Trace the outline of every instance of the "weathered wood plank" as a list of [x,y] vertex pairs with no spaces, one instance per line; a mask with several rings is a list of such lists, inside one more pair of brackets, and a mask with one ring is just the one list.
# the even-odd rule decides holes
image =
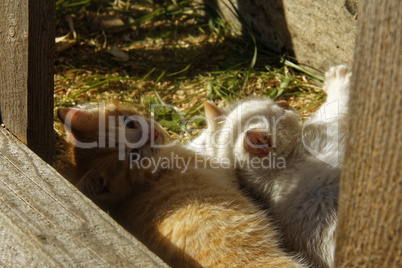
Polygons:
[[350,101],[350,135],[347,143],[344,166],[342,172],[339,203],[339,226],[337,232],[337,244],[336,261],[337,267],[402,267],[402,121],[402,2],[390,0],[375,0],[362,3],[361,15],[359,20],[354,59]]
[[46,161],[51,164],[53,156],[53,95],[54,83],[53,76],[54,54],[55,18],[55,0],[1,0],[0,5],[0,105],[3,123],[22,141]]
[[[356,29],[356,21],[358,14],[359,0],[333,0],[329,1],[315,0],[213,0],[203,0],[206,4],[212,8],[217,5],[224,18],[234,24],[236,29],[242,29],[244,34],[250,31],[242,26],[243,19],[263,45],[278,53],[282,53],[286,50],[294,55],[299,62],[326,71],[329,67],[341,64],[351,65],[353,57],[353,51]],[[234,11],[233,6],[240,12],[242,17],[240,20]]]
[[163,262],[84,196],[73,186],[53,169],[3,128],[0,129],[0,267],[142,267],[167,267]]

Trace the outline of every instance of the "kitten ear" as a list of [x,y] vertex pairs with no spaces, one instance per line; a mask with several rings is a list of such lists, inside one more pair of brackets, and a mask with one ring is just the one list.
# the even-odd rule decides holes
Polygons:
[[284,109],[288,110],[292,109],[292,108],[288,102],[284,100],[278,100],[280,101],[275,101],[276,104]]
[[245,136],[244,139],[244,146],[246,151],[253,155],[261,157],[264,156],[268,155],[271,151],[273,151],[274,146],[272,136],[266,130],[262,129],[252,129],[247,131]]
[[218,117],[222,116],[223,112],[214,104],[212,102],[206,101],[204,103],[204,109],[205,115],[207,119],[208,123],[208,128],[212,129],[210,130],[215,130],[217,122],[216,121],[217,117]]
[[92,113],[74,108],[59,108],[57,112],[57,114],[59,118],[68,129],[72,132],[76,131],[80,131],[83,132],[92,130],[95,125],[96,125],[97,121],[94,117]]

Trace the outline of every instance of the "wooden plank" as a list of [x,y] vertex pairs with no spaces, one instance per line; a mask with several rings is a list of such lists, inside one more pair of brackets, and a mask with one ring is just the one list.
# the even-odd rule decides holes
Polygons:
[[54,54],[55,18],[55,0],[1,0],[0,5],[0,105],[3,123],[22,141],[26,144],[46,161],[51,164],[53,156],[53,93],[54,83],[53,76]]
[[0,128],[0,267],[167,267],[164,263],[102,211],[52,168],[3,128]]
[[[323,70],[329,69],[329,67],[341,64],[351,65],[356,31],[356,20],[358,16],[359,3],[364,4],[361,0],[335,0],[328,1],[312,0],[232,0],[203,0],[213,13],[217,13],[214,9],[217,5],[224,18],[232,24],[234,32],[241,30],[247,36],[250,30],[242,26],[245,22],[252,30],[256,38],[266,47],[278,54],[286,52],[290,55],[294,55],[298,62],[313,67]],[[240,19],[233,6],[241,13]]]
[[402,2],[390,0],[376,0],[365,2],[362,6],[361,14],[359,18],[353,69],[350,102],[350,135],[347,145],[340,190],[339,211],[339,225],[337,231],[337,238],[336,267],[402,267],[402,121]]

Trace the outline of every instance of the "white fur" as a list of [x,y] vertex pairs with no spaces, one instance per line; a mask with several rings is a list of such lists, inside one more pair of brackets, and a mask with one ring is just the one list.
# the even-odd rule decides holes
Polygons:
[[[211,157],[228,158],[238,171],[238,176],[241,184],[247,191],[261,202],[275,216],[279,226],[283,230],[290,248],[304,255],[314,267],[334,267],[335,235],[337,220],[337,205],[340,174],[344,154],[348,115],[347,108],[350,79],[351,75],[345,66],[337,66],[330,69],[326,74],[324,89],[327,93],[327,101],[308,122],[301,127],[298,121],[298,116],[296,112],[282,108],[269,99],[251,99],[236,104],[222,113],[223,117],[215,121],[209,118],[210,124],[207,130],[203,132],[197,141],[199,145],[198,150]],[[253,155],[244,146],[246,132],[251,129],[264,129],[276,138],[269,155],[286,159],[286,168],[261,168],[240,164],[245,159],[251,161],[262,157]]]
[[347,136],[348,112],[348,106],[351,74],[346,66],[342,65],[335,67],[331,67],[326,74],[326,80],[324,85],[324,89],[327,93],[327,97],[326,101],[314,115],[307,121],[303,125],[303,139],[304,147],[315,157],[328,164],[335,167],[341,167],[343,162],[345,147],[345,137]]

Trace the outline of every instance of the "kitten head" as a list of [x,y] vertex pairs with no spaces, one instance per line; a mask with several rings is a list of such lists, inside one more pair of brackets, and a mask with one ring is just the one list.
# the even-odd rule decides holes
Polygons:
[[135,185],[141,183],[146,179],[145,170],[140,170],[130,163],[142,157],[152,157],[158,150],[158,145],[164,144],[167,138],[166,132],[156,123],[143,117],[135,110],[127,105],[114,103],[93,107],[87,105],[82,108],[60,108],[57,113],[66,128],[68,138],[73,147],[73,155],[76,166],[76,186],[85,194],[101,207],[107,209],[123,200],[131,191]]
[[222,111],[211,103],[206,103],[205,108],[206,117],[211,131],[207,141],[205,142],[208,150],[212,152],[214,156],[221,158],[229,158],[235,165],[237,160],[243,161],[247,158],[246,168],[252,159],[268,157],[279,157],[286,159],[292,157],[293,153],[300,143],[301,128],[298,115],[289,105],[286,101],[280,101],[276,103],[273,100],[265,98],[255,98],[246,100],[238,103],[231,107],[226,111]]

